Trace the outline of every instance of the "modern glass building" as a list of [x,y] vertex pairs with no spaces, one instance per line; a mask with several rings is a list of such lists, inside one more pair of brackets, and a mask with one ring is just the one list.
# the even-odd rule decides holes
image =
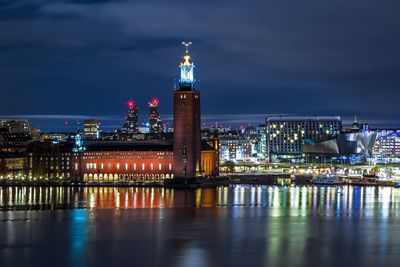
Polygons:
[[341,133],[342,123],[339,116],[310,117],[300,116],[295,117],[291,116],[270,116],[266,118],[266,140],[267,146],[266,157],[271,162],[296,162],[302,155],[304,140],[307,139],[321,139],[329,137],[333,137]]

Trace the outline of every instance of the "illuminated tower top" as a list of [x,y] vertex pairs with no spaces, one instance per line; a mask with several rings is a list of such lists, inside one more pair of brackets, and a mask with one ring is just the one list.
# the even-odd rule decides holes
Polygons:
[[183,61],[181,62],[179,68],[180,66],[181,73],[179,81],[179,86],[180,90],[186,91],[190,91],[194,89],[193,87],[194,83],[194,74],[193,70],[194,66],[193,62],[190,61],[190,57],[188,49],[188,47],[193,43],[189,42],[182,42],[182,43],[186,48],[186,52],[183,58]]
[[138,107],[135,103],[134,101],[130,100],[127,104],[127,105],[129,108],[127,116],[125,119],[125,123],[123,126],[122,131],[127,134],[136,133],[138,132]]

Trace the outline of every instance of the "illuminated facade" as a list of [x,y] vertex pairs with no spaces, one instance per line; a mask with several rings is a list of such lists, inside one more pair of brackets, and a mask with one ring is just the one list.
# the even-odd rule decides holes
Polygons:
[[185,43],[186,48],[186,52],[180,65],[181,75],[179,82],[179,89],[174,92],[174,150],[174,174],[175,178],[194,178],[202,176],[201,159],[201,131],[200,118],[201,114],[200,109],[200,92],[194,89],[194,80],[193,71],[194,65],[190,60],[190,56],[188,52],[188,45],[191,43]]
[[158,106],[159,102],[158,99],[154,98],[148,103],[149,107],[149,132],[152,133],[157,134],[161,134],[163,131],[163,127],[158,110]]
[[240,161],[244,161],[251,157],[252,147],[252,141],[246,137],[240,136],[234,136],[230,137],[221,137],[219,142],[220,142],[219,150],[220,154],[220,161],[231,161],[235,162]]
[[[34,142],[29,145],[27,156],[21,157],[19,169],[21,174],[29,179],[52,180],[64,180],[80,182],[101,182],[108,183],[113,182],[126,183],[130,182],[135,183],[143,183],[154,182],[161,183],[168,179],[174,178],[174,160],[173,147],[172,143],[160,141],[129,142],[113,141],[82,141],[78,138],[74,143],[70,142],[59,143],[47,142]],[[219,172],[217,140],[211,145],[203,142],[202,147],[201,157],[203,169],[201,174],[205,177],[217,177]],[[0,176],[5,177],[6,171],[0,168]]]
[[85,139],[98,139],[99,137],[99,121],[97,120],[92,119],[90,120],[84,120],[84,133],[83,135]]
[[314,140],[328,137],[332,137],[340,134],[342,127],[342,123],[339,117],[292,117],[278,116],[276,117],[267,117],[266,122],[267,158],[272,162],[277,161],[278,158],[289,158],[293,156],[299,156],[300,158],[303,150],[303,139],[310,139]]
[[125,119],[125,124],[123,125],[122,132],[127,134],[138,133],[138,107],[132,100],[128,102],[128,108],[129,108],[127,116]]
[[[82,140],[77,134],[74,142],[70,140],[65,142],[30,142],[26,159],[27,173],[28,179],[52,180],[64,180],[80,182],[117,183],[163,183],[166,179],[179,178],[215,177],[219,174],[218,140],[209,140],[209,143],[201,142],[200,121],[200,92],[193,89],[193,65],[190,61],[190,56],[186,53],[180,69],[186,74],[180,77],[179,90],[174,91],[174,131],[173,142],[167,139],[132,141],[133,139],[121,141],[100,141]],[[123,130],[129,133],[137,133],[138,127],[138,108],[131,100],[128,104],[129,110]],[[154,112],[150,111],[150,116],[152,115],[159,119],[158,111]],[[157,121],[153,124],[158,125]]]
[[400,163],[400,130],[390,129],[384,130],[376,131],[377,139],[374,145],[373,154],[372,152],[374,162],[377,163],[386,163],[384,164],[393,163]]

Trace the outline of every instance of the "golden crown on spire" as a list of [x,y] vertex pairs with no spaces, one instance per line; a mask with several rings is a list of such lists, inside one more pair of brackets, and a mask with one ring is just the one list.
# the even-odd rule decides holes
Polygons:
[[184,66],[192,66],[193,64],[194,63],[190,62],[190,57],[189,53],[188,48],[192,43],[193,42],[182,42],[183,46],[184,45],[186,49],[185,53],[186,52],[183,58],[185,60],[179,65]]

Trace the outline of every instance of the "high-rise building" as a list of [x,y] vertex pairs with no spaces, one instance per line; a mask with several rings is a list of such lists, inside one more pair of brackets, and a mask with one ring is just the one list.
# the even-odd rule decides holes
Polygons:
[[296,117],[276,116],[266,118],[267,157],[271,162],[280,161],[279,158],[286,159],[289,161],[293,161],[295,156],[301,156],[303,149],[303,140],[307,139],[320,140],[327,137],[331,137],[340,134],[342,127],[342,123],[339,117],[334,116],[326,117],[304,117],[302,116]]
[[179,86],[178,90],[174,91],[174,143],[173,147],[174,159],[174,178],[193,178],[201,176],[202,172],[201,163],[201,148],[200,97],[200,92],[194,89],[194,72],[193,74],[194,65],[188,52],[188,47],[190,43],[184,43],[186,47],[186,52],[180,65],[180,73]]
[[127,116],[125,119],[126,122],[125,123],[123,126],[122,131],[127,134],[138,133],[138,107],[132,100],[128,102],[128,106],[129,108]]
[[161,134],[163,131],[163,127],[158,110],[158,106],[159,102],[157,98],[154,98],[148,103],[149,107],[149,131],[150,133]]
[[92,119],[88,120],[84,120],[84,138],[87,139],[98,139],[99,137],[99,121],[97,120]]

